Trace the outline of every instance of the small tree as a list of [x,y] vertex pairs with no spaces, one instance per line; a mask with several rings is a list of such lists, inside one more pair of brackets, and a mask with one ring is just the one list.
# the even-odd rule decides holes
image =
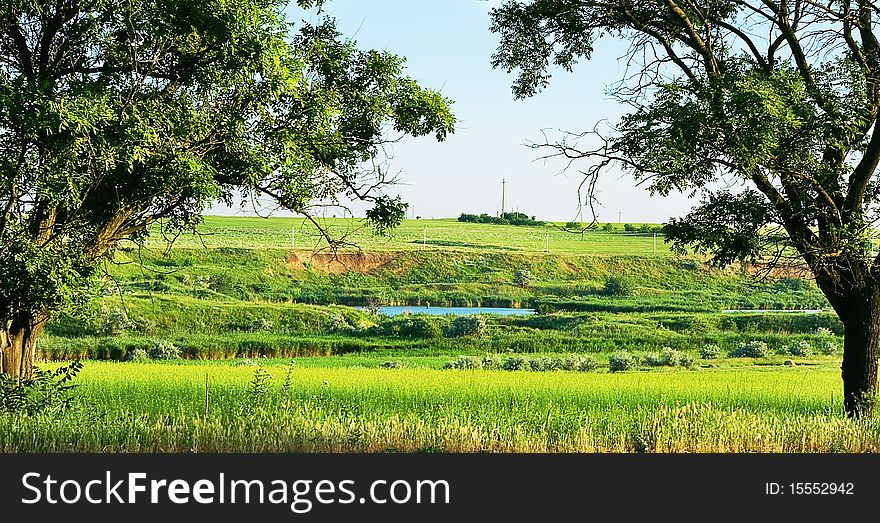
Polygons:
[[514,284],[522,288],[528,287],[531,283],[532,276],[530,270],[526,269],[520,269],[515,272],[513,280]]

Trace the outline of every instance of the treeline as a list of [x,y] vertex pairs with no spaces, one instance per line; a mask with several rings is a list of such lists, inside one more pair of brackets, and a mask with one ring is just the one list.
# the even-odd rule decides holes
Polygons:
[[534,215],[530,217],[525,214],[517,212],[503,213],[500,217],[496,216],[492,216],[485,213],[479,215],[462,213],[458,219],[459,222],[505,225],[528,226],[543,226],[545,222],[537,220]]

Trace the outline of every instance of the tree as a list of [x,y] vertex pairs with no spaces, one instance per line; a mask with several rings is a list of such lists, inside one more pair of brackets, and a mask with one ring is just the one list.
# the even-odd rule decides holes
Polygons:
[[878,2],[867,0],[556,0],[510,1],[492,11],[493,31],[501,35],[493,66],[519,73],[512,87],[516,98],[533,96],[549,84],[552,66],[570,71],[580,59],[589,59],[599,38],[619,38],[629,43],[626,76],[609,90],[632,110],[612,126],[581,133],[568,132],[534,145],[571,162],[586,161],[585,178],[592,182],[605,170],[616,167],[647,183],[653,193],[664,195],[670,192],[703,193],[702,200],[686,217],[671,220],[663,230],[678,251],[690,246],[720,266],[739,261],[779,261],[801,259],[846,327],[842,368],[845,411],[852,416],[870,414],[876,397],[880,324],[880,261],[865,248],[880,211],[880,185],[875,178],[880,157],[880,133],[877,128],[880,105],[880,44],[877,37]]
[[[296,30],[282,17],[286,2],[276,0],[139,0],[7,0],[0,5],[0,275],[0,372],[16,379],[31,375],[37,338],[53,313],[82,304],[94,274],[121,241],[142,242],[152,224],[162,223],[163,232],[175,233],[195,227],[206,204],[218,199],[231,203],[236,196],[269,198],[310,218],[315,204],[353,200],[370,201],[369,220],[380,234],[403,220],[406,204],[382,191],[389,182],[384,166],[383,145],[404,135],[432,135],[441,141],[455,127],[449,100],[404,76],[404,59],[385,52],[363,51],[339,34],[332,19],[324,17],[315,25],[304,23]],[[322,0],[298,0],[302,8],[320,7]]]

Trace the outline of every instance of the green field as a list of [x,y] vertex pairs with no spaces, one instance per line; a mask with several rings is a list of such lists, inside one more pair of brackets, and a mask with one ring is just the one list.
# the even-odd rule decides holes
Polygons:
[[[855,422],[842,417],[839,370],[842,327],[832,312],[785,312],[829,307],[812,282],[789,275],[755,279],[747,268],[717,270],[695,257],[673,257],[660,237],[655,257],[652,234],[594,230],[572,235],[553,226],[527,227],[464,224],[451,220],[408,220],[391,241],[356,235],[363,252],[332,255],[287,247],[294,219],[207,218],[199,236],[183,236],[168,250],[156,230],[145,247],[119,249],[91,300],[90,314],[63,314],[53,321],[37,348],[45,366],[76,359],[86,360],[71,411],[28,416],[0,415],[0,449],[10,451],[416,451],[447,452],[516,451],[796,452],[875,451],[880,444],[880,425],[873,420]],[[420,314],[387,317],[349,305],[399,305],[532,307],[536,315],[458,319]],[[609,372],[622,358],[630,363],[623,372]],[[779,312],[729,312],[725,309],[773,309]],[[551,252],[541,252],[549,233]],[[420,240],[428,227],[428,245]]]
[[876,420],[856,422],[841,418],[839,396],[834,395],[839,377],[832,365],[789,368],[719,369],[696,371],[610,373],[442,371],[419,368],[389,369],[295,367],[285,390],[286,363],[264,362],[272,380],[257,392],[252,384],[255,368],[224,363],[194,365],[91,363],[85,367],[78,407],[62,417],[0,418],[0,451],[178,452],[291,451],[524,452],[794,452],[877,451],[880,427]]
[[[335,237],[344,237],[349,242],[356,245],[345,250],[384,251],[417,250],[438,251],[523,252],[528,253],[544,252],[547,246],[548,234],[550,253],[609,255],[632,255],[645,256],[654,254],[654,241],[652,233],[624,233],[624,224],[612,224],[615,230],[611,233],[600,230],[580,234],[581,229],[566,230],[561,222],[538,227],[463,223],[453,219],[419,220],[407,220],[387,237],[376,236],[360,219],[327,218],[318,221]],[[326,243],[311,224],[301,218],[276,218],[207,216],[196,234],[186,234],[176,237],[173,244],[178,248],[245,248],[290,249],[295,238],[297,249],[306,251],[327,248]],[[170,236],[161,234],[161,227],[157,226],[148,245],[155,248],[164,248]],[[669,248],[660,237],[656,243],[658,256],[670,256]]]

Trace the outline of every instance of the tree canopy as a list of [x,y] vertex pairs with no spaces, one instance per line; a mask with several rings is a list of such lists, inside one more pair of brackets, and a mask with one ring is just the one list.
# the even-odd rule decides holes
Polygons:
[[[507,2],[492,11],[493,29],[501,38],[492,64],[517,75],[512,89],[516,98],[534,96],[548,85],[554,69],[571,71],[580,60],[591,58],[598,39],[617,38],[628,42],[625,77],[614,82],[609,92],[630,111],[606,131],[570,132],[540,145],[553,155],[587,163],[583,169],[591,188],[601,172],[614,167],[631,173],[657,195],[677,191],[703,194],[701,202],[689,215],[669,221],[664,230],[680,251],[691,248],[710,256],[716,264],[797,257],[804,260],[847,328],[847,342],[862,346],[844,352],[844,375],[861,373],[861,393],[876,388],[879,262],[866,245],[880,216],[880,187],[875,176],[880,158],[880,134],[876,129],[880,104],[880,44],[875,33],[879,4],[866,0],[535,0]],[[854,395],[845,383],[848,410],[853,411]]]
[[[100,261],[123,239],[141,240],[154,222],[163,221],[165,230],[178,231],[195,226],[207,204],[216,200],[231,202],[237,195],[270,197],[286,208],[310,216],[313,203],[351,199],[372,203],[368,218],[380,233],[402,221],[406,204],[382,190],[391,181],[383,165],[383,145],[405,135],[444,138],[455,129],[450,100],[406,77],[404,59],[387,52],[362,50],[340,34],[331,18],[295,26],[285,20],[281,0],[127,0],[10,0],[0,4],[0,276],[0,344],[5,360],[0,370],[9,371],[16,337],[32,328],[36,334],[49,313],[73,302]],[[299,0],[303,8],[321,6],[322,1]]]

